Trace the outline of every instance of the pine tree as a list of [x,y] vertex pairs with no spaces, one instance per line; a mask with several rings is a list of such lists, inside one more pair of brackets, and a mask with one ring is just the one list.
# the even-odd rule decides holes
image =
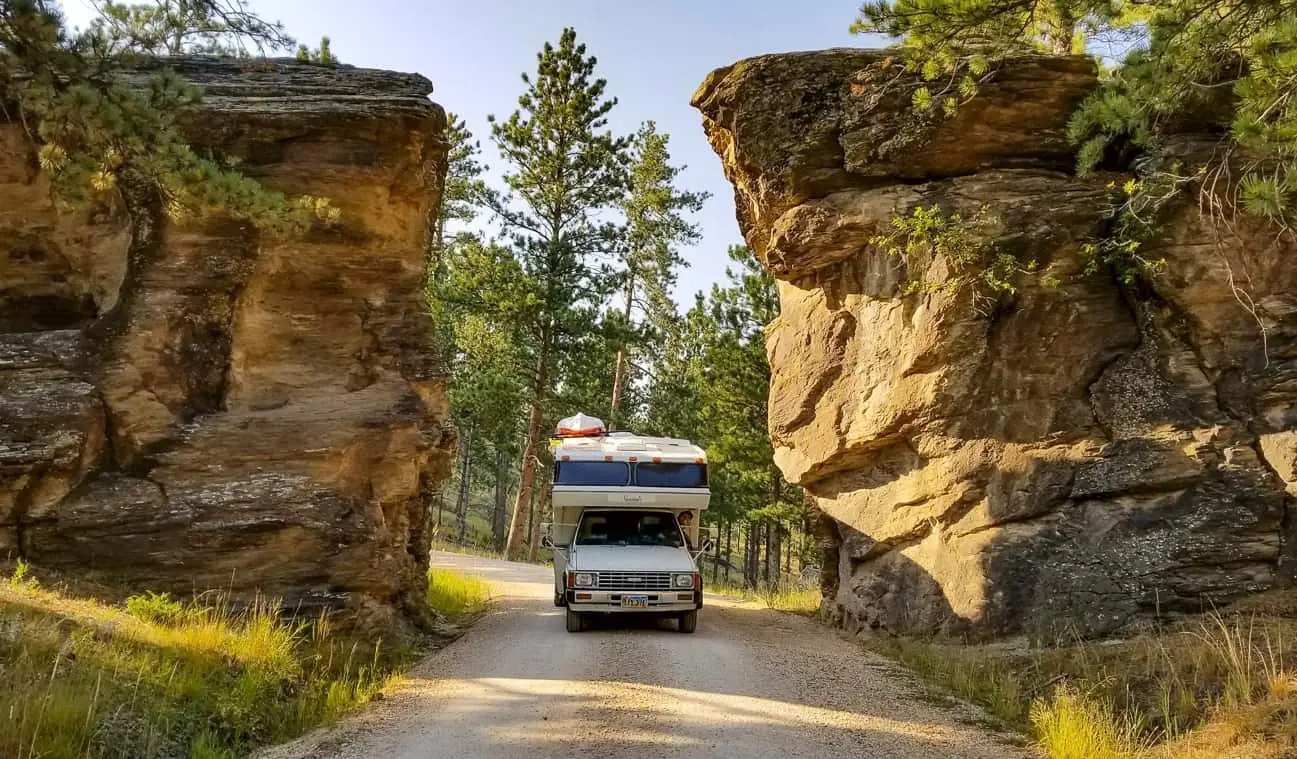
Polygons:
[[[700,211],[709,194],[676,190],[675,183],[684,167],[672,167],[668,150],[669,136],[658,131],[651,120],[640,127],[633,141],[629,192],[621,205],[627,221],[625,244],[622,253],[621,326],[624,331],[613,365],[609,425],[619,426],[623,418],[634,414],[623,414],[623,397],[631,380],[634,349],[659,335],[675,310],[670,293],[680,268],[688,265],[679,253],[679,246],[696,242],[700,237],[697,226],[686,219],[684,215]],[[648,317],[647,324],[636,324],[637,313]]]
[[[527,334],[533,361],[527,400],[528,412],[520,479],[506,547],[507,556],[516,558],[524,542],[523,530],[532,504],[538,463],[560,362],[582,358],[571,354],[574,338],[589,333],[595,324],[613,282],[607,263],[619,230],[601,217],[620,200],[625,187],[626,139],[615,138],[606,128],[606,117],[617,102],[605,96],[606,81],[594,77],[596,62],[570,28],[563,30],[557,47],[547,43],[539,54],[536,76],[522,75],[527,89],[519,99],[519,107],[506,121],[492,121],[492,138],[507,166],[507,193],[492,200],[492,208],[498,215],[526,274],[535,282],[538,304]],[[541,520],[531,519],[534,534]]]
[[464,226],[475,220],[487,202],[488,192],[483,177],[488,167],[480,161],[481,146],[467,126],[464,119],[449,111],[446,115],[447,170],[438,219],[438,226],[434,241],[440,244],[447,240],[447,231],[455,225]]
[[456,511],[462,541],[470,484],[480,460],[492,461],[497,487],[507,487],[508,468],[501,465],[501,456],[506,462],[516,450],[516,440],[523,421],[520,410],[525,407],[529,356],[525,339],[525,326],[535,319],[536,297],[532,282],[509,250],[464,233],[447,248],[441,277],[430,286],[430,298],[452,369],[451,398],[454,420],[461,436]]
[[900,41],[906,66],[933,84],[914,91],[915,107],[952,113],[962,101],[975,95],[978,83],[992,71],[997,60],[1021,52],[1081,53],[1092,40],[1115,41],[1128,50],[1123,62],[1110,71],[1101,88],[1080,107],[1070,126],[1070,136],[1080,146],[1079,169],[1085,171],[1113,155],[1153,154],[1163,127],[1192,112],[1209,112],[1232,89],[1236,114],[1230,130],[1231,144],[1245,150],[1225,155],[1243,156],[1242,167],[1235,171],[1242,207],[1253,214],[1277,220],[1286,227],[1297,199],[1297,14],[1291,0],[1151,0],[875,0],[865,5],[852,30],[885,34]]
[[482,177],[487,168],[478,159],[482,150],[463,120],[452,113],[447,113],[447,171],[434,227],[428,237],[428,277],[426,293],[437,336],[437,347],[452,373],[452,412],[460,437],[455,510],[458,542],[464,542],[467,510],[475,459],[489,454],[485,449],[507,445],[512,436],[512,427],[500,419],[500,405],[519,402],[511,384],[517,377],[516,336],[504,302],[515,296],[520,272],[515,271],[513,258],[499,247],[486,244],[478,237],[454,229],[475,221],[488,194]]
[[[774,279],[761,267],[746,247],[734,246],[728,253],[737,266],[726,270],[727,283],[715,285],[708,295],[698,294],[694,307],[668,331],[657,362],[648,400],[647,428],[656,434],[681,435],[701,444],[709,453],[712,504],[705,515],[709,522],[725,524],[730,535],[736,523],[743,525],[745,578],[755,585],[763,570],[778,575],[776,561],[782,546],[783,524],[800,524],[803,500],[798,489],[787,484],[775,464],[767,424],[770,372],[765,347],[765,326],[778,316],[778,297]],[[764,565],[760,559],[761,543],[768,545]]]
[[[92,22],[90,33],[107,42],[113,49],[154,56],[196,53],[215,55],[246,55],[253,50],[260,54],[293,49],[296,43],[285,31],[282,24],[265,20],[252,11],[245,0],[156,0],[150,3],[128,4],[106,0],[97,6],[100,16]],[[330,59],[327,37],[319,50]]]
[[[202,93],[165,68],[144,88],[127,83],[119,73],[137,61],[137,44],[123,42],[131,37],[108,33],[101,24],[82,34],[70,35],[56,7],[40,0],[0,0],[0,101],[7,103],[12,119],[25,125],[38,148],[39,163],[64,201],[79,202],[114,193],[134,216],[160,208],[173,217],[225,214],[277,233],[298,233],[317,220],[336,218],[336,211],[321,199],[305,197],[291,200],[264,188],[217,158],[202,157],[190,148],[177,127],[178,114],[199,104]],[[254,16],[241,9],[244,25],[228,32],[270,42],[278,38],[275,25],[253,22]],[[218,15],[231,8],[221,0],[189,0],[191,6]]]

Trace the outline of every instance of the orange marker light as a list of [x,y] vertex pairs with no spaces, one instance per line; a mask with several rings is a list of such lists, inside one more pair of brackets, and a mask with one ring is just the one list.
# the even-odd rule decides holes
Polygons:
[[562,461],[570,461],[570,455],[563,455],[561,458]]
[[654,462],[652,463],[662,463],[662,458],[660,457],[653,457],[652,461]]
[[610,462],[614,460],[614,457],[611,455],[605,455],[604,459],[605,461]]
[[634,456],[631,456],[627,459],[631,462],[637,462],[638,458]]
[[705,459],[700,457],[695,459],[695,463],[701,464],[705,463]]

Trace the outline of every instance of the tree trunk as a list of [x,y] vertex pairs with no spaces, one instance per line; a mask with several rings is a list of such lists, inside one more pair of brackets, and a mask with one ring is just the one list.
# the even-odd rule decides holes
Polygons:
[[548,391],[548,361],[549,339],[547,330],[542,336],[537,358],[536,373],[532,390],[531,408],[521,466],[519,491],[516,498],[506,544],[505,557],[510,560],[517,560],[524,544],[526,526],[531,504],[542,433],[544,405]]
[[[720,562],[719,558],[715,558],[713,561],[712,584],[714,585],[718,583],[720,566]],[[716,548],[712,549],[717,552]]]
[[550,500],[551,490],[549,486],[549,476],[542,475],[540,479],[540,490],[532,516],[528,552],[528,561],[535,561],[539,551],[542,533],[541,526],[545,519],[550,506]]
[[445,502],[445,497],[444,490],[438,490],[435,496],[436,508],[436,516],[433,528],[433,534],[435,539],[440,539]]
[[[617,352],[614,370],[613,385],[609,419],[609,429],[613,430],[619,428],[619,413],[622,396],[624,391],[625,367],[627,362],[626,355],[626,346],[622,345]],[[624,316],[628,326],[632,315],[635,281],[635,277],[633,273],[628,277],[626,290],[624,296],[626,301],[624,311]]]
[[509,465],[508,456],[502,443],[496,447],[496,474],[494,501],[491,524],[492,528],[493,549],[500,552],[504,547],[506,538],[507,522],[507,500]]
[[724,555],[726,567],[726,582],[730,583],[730,569],[732,562],[733,530],[733,520],[726,523],[726,533]]
[[792,576],[792,571],[793,541],[793,535],[791,529],[785,529],[783,533],[786,545],[785,556],[785,574]]
[[456,529],[456,543],[462,545],[465,541],[468,503],[470,494],[470,485],[472,464],[471,453],[471,431],[464,430],[459,437],[460,479],[455,514],[457,522]]
[[772,587],[778,587],[780,580],[780,571],[782,547],[782,536],[783,532],[782,525],[776,521],[768,525],[767,570],[766,574]]
[[765,550],[765,555],[762,557],[758,552],[758,561],[760,561],[761,582],[768,587],[770,583],[770,523],[767,521],[763,521],[759,529],[759,547],[764,542]]
[[757,561],[759,554],[759,527],[757,523],[750,521],[747,523],[746,534],[744,564],[744,587],[751,589],[757,587],[758,575]]

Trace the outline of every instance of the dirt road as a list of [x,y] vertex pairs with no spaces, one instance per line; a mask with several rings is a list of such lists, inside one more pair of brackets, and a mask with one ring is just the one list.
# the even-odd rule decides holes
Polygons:
[[860,757],[870,759],[1013,759],[1034,756],[971,724],[966,715],[919,698],[914,687],[889,664],[806,619],[708,596],[695,635],[675,633],[674,623],[604,624],[577,635],[565,632],[561,610],[553,607],[550,569],[464,556],[437,554],[432,563],[483,576],[492,583],[495,608],[460,640],[426,660],[384,700],[342,725],[264,754],[268,758],[320,757],[418,759],[698,758],[803,759]]

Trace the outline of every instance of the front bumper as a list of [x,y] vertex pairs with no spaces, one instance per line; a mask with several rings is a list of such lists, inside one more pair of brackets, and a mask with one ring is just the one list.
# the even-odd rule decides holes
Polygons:
[[[654,591],[644,592],[568,589],[565,594],[568,607],[575,611],[582,611],[616,613],[672,613],[700,609],[702,605],[702,591]],[[623,607],[621,604],[623,595],[648,596],[648,607]]]

